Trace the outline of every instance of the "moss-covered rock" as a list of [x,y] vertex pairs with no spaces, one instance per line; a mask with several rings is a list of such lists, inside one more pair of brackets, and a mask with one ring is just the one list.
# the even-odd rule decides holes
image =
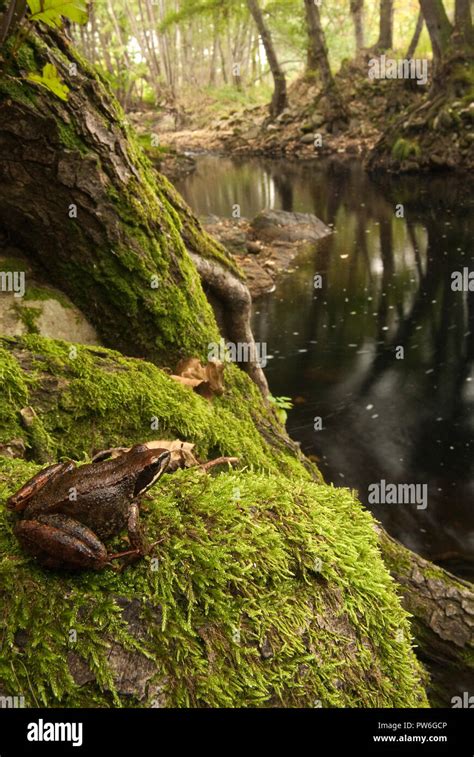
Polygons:
[[0,254],[0,272],[24,273],[25,294],[19,297],[12,292],[2,292],[0,299],[0,333],[5,336],[15,336],[27,333],[37,333],[41,335],[83,344],[100,344],[97,334],[87,319],[63,292],[49,285],[38,277],[38,272],[33,269],[29,260],[21,255],[15,255],[15,250],[10,247],[7,254]]
[[[349,491],[321,484],[317,470],[298,456],[250,379],[232,365],[225,370],[226,393],[209,402],[176,382],[156,366],[103,349],[80,347],[35,336],[0,340],[0,385],[6,411],[1,418],[0,441],[23,438],[30,457],[37,461],[46,448],[55,459],[66,455],[82,461],[93,449],[159,437],[192,441],[203,458],[236,453],[240,458],[239,469],[211,476],[192,469],[165,476],[143,507],[142,519],[149,541],[158,541],[149,557],[119,573],[115,569],[77,574],[42,569],[22,551],[12,531],[16,516],[7,511],[3,502],[39,468],[36,462],[0,457],[0,622],[4,630],[0,668],[1,693],[24,696],[28,705],[250,706],[426,706],[421,671],[412,651],[409,624],[379,553],[373,520]],[[19,411],[30,405],[37,415],[35,435],[23,425]],[[107,546],[112,550],[124,548],[124,534]]]

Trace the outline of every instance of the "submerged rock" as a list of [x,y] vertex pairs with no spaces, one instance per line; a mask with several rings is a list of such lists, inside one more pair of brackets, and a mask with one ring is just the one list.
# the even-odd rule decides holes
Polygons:
[[260,212],[251,222],[251,227],[260,239],[268,241],[278,240],[290,242],[309,241],[316,241],[332,233],[331,229],[313,214],[267,209]]

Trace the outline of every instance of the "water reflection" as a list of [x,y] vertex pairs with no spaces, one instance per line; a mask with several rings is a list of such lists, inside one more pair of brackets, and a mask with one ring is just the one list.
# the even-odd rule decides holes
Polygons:
[[[254,328],[258,339],[267,342],[271,358],[266,371],[274,395],[291,395],[295,403],[287,425],[306,453],[315,455],[327,480],[357,489],[366,503],[369,484],[379,481],[428,484],[428,509],[419,511],[414,505],[383,505],[370,507],[391,533],[412,548],[468,576],[474,574],[474,474],[472,458],[474,422],[474,292],[454,292],[451,287],[451,272],[467,267],[473,271],[474,193],[464,182],[450,177],[371,180],[357,164],[344,167],[334,162],[302,165],[285,161],[235,161],[204,158],[197,175],[188,179],[183,191],[197,212],[230,216],[234,205],[239,203],[243,215],[252,216],[264,206],[314,213],[335,229],[333,234],[299,256],[295,272],[283,279],[274,293],[255,303]],[[322,275],[322,289],[314,289],[314,275]],[[314,431],[317,417],[322,417],[322,430]]]

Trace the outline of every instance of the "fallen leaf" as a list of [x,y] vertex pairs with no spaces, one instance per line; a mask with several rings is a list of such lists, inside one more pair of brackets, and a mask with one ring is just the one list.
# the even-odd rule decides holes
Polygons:
[[220,361],[210,361],[204,366],[198,358],[190,358],[179,362],[177,369],[177,373],[170,377],[184,385],[190,386],[197,393],[209,400],[214,396],[223,394],[224,390],[223,376],[224,374],[224,364]]

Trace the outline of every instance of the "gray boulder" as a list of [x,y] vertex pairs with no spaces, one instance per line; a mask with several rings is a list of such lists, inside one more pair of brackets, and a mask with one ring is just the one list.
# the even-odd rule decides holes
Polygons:
[[312,214],[266,209],[260,212],[251,222],[251,227],[257,238],[269,242],[276,241],[297,242],[305,240],[310,241],[316,241],[330,234],[332,230],[318,218]]

